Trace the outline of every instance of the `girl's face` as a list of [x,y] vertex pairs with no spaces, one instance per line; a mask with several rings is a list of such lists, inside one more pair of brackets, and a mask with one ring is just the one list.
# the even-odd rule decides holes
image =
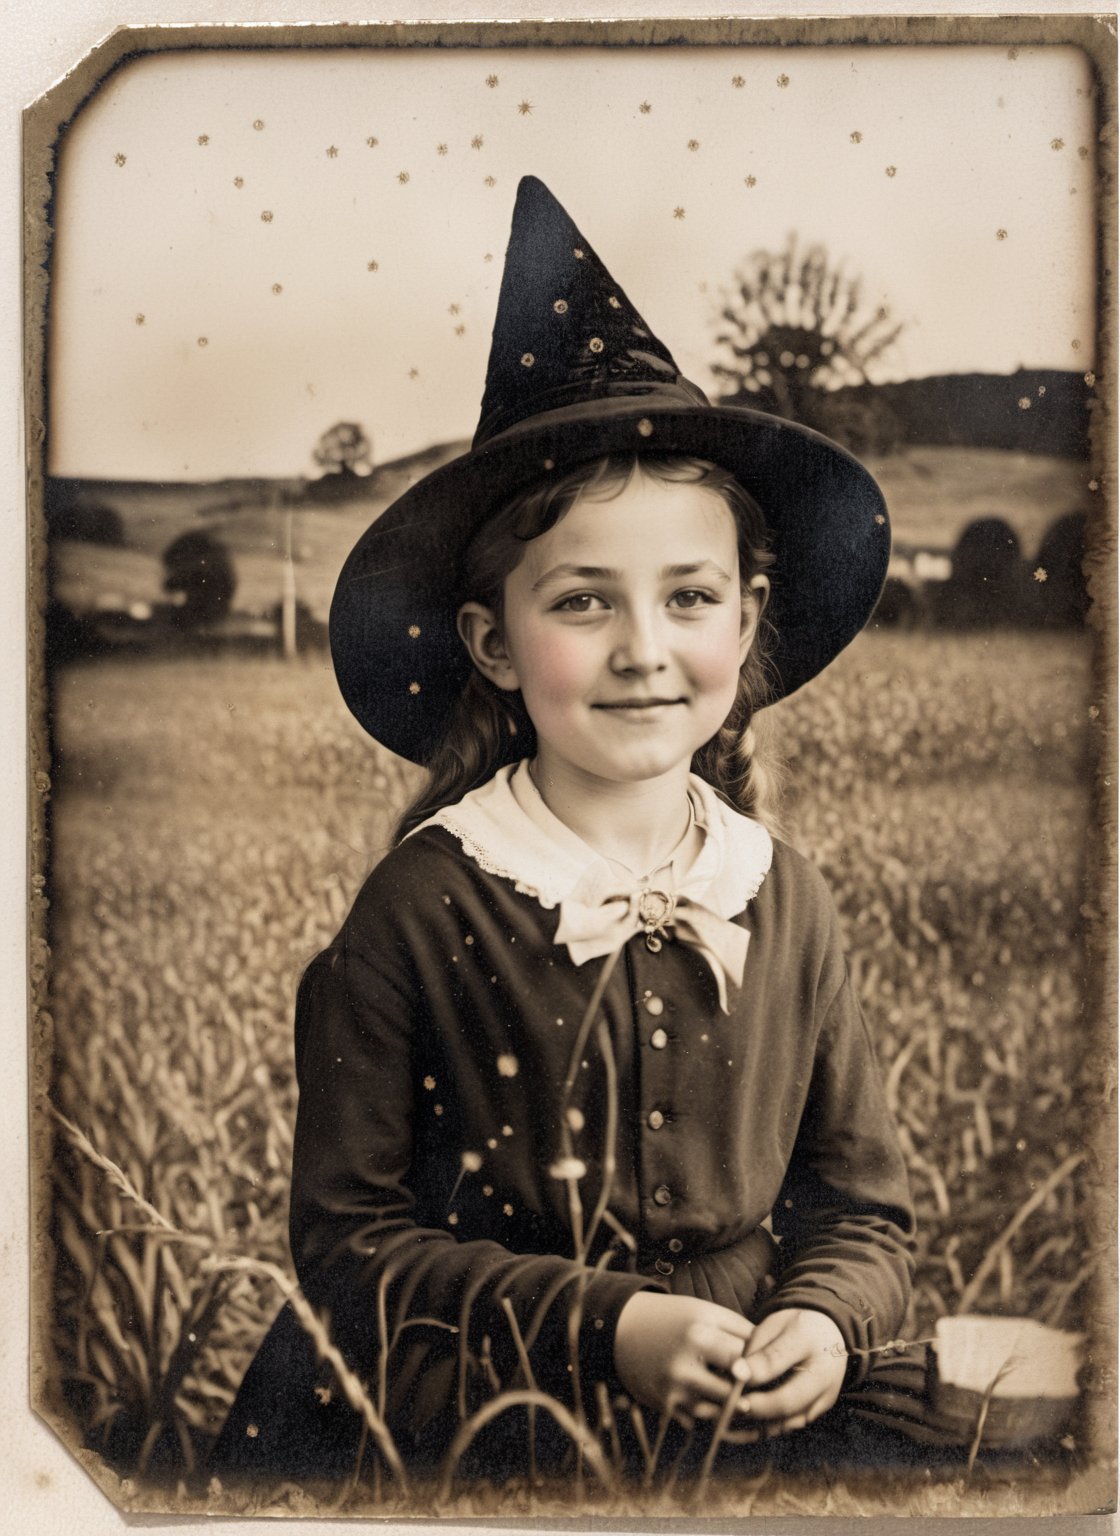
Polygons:
[[566,767],[601,780],[636,783],[688,768],[694,752],[719,730],[734,703],[739,676],[767,590],[766,577],[756,577],[749,595],[740,586],[735,520],[719,495],[687,483],[667,483],[636,473],[621,492],[602,500],[582,495],[550,530],[530,542],[520,563],[506,579],[502,628],[481,604],[465,604],[459,627],[480,670],[501,688],[519,689],[536,731],[542,769]]

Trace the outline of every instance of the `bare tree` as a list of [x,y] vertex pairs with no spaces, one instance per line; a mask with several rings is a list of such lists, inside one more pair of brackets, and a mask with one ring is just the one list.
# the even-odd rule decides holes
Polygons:
[[797,235],[791,235],[783,252],[755,251],[736,275],[734,289],[724,295],[716,341],[721,350],[712,372],[727,384],[721,402],[754,406],[836,434],[837,426],[848,426],[847,436],[868,434],[867,407],[831,398],[844,387],[870,383],[868,367],[889,351],[903,327],[892,323],[886,305],[867,313],[863,308],[862,281],[831,261],[820,243],[799,252]]

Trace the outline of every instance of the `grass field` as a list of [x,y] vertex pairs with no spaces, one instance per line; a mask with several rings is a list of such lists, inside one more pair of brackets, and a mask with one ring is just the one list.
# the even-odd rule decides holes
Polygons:
[[[265,1273],[234,1268],[240,1257],[270,1262],[291,1276],[284,1232],[294,1099],[290,1019],[300,970],[336,930],[363,876],[384,848],[393,813],[415,772],[373,747],[343,709],[324,657],[298,661],[137,662],[71,669],[57,685],[50,926],[54,1104],[89,1141],[60,1136],[56,1164],[53,1398],[88,1443],[131,1476],[189,1474],[218,1428],[241,1375],[281,1298]],[[1111,1240],[1104,1130],[1111,1045],[1087,987],[1085,862],[1090,843],[1087,749],[1091,699],[1087,646],[1080,636],[998,634],[961,637],[867,633],[821,678],[772,713],[772,732],[791,765],[787,810],[793,841],[821,865],[833,887],[850,947],[850,966],[878,1047],[909,1167],[920,1220],[918,1281],[907,1337],[923,1337],[938,1314],[962,1310],[1023,1314],[1099,1336]],[[1107,1398],[1112,1382],[1091,1370],[1089,1394]],[[151,1229],[159,1217],[192,1237],[185,1242]],[[122,1173],[157,1213],[122,1195]]]

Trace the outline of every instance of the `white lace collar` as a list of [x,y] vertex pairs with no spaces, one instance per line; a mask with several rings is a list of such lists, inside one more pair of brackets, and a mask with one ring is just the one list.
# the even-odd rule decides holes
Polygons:
[[[426,827],[440,826],[453,835],[476,864],[486,872],[511,881],[518,892],[530,896],[546,909],[556,908],[600,866],[609,871],[609,863],[539,802],[545,816],[527,814],[510,784],[518,773],[517,791],[539,797],[524,761],[507,767],[453,805],[441,809],[414,829],[410,836]],[[705,835],[703,846],[684,878],[682,889],[723,918],[737,917],[757,893],[771,865],[774,847],[767,829],[727,805],[705,780],[690,774],[689,792]]]

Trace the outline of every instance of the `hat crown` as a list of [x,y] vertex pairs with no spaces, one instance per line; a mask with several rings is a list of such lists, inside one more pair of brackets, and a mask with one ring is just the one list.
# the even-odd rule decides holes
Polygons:
[[475,447],[529,418],[557,408],[612,396],[669,392],[694,404],[708,404],[702,392],[683,378],[668,348],[657,338],[559,202],[539,179],[526,175],[519,184],[499,298]]

